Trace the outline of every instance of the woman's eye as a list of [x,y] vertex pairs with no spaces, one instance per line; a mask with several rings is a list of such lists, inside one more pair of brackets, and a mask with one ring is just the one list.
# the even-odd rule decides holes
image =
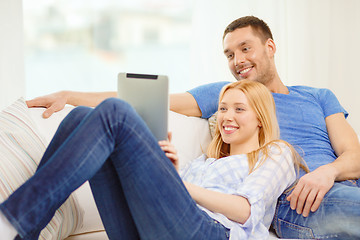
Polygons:
[[242,108],[236,108],[236,111],[240,112],[245,110]]
[[222,111],[226,111],[226,108],[224,107],[220,107],[219,110]]

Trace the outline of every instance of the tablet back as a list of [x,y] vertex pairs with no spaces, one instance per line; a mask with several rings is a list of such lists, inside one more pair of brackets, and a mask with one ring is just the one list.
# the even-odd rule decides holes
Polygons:
[[135,73],[118,73],[118,97],[126,101],[133,106],[136,111],[143,119],[157,140],[167,140],[168,122],[169,100],[169,85],[167,76],[161,75],[133,74]]

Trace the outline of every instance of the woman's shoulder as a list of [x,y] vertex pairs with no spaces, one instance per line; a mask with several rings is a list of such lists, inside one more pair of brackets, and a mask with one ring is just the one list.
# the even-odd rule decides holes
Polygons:
[[267,147],[269,152],[272,154],[281,154],[285,151],[286,152],[291,152],[291,148],[292,148],[290,144],[285,141],[281,140],[275,140],[271,142],[270,142]]

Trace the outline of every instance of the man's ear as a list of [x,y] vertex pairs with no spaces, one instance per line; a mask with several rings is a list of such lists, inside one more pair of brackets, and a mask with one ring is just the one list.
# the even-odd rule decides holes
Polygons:
[[266,41],[266,45],[267,51],[270,57],[274,57],[274,56],[276,52],[276,46],[274,41],[270,38]]

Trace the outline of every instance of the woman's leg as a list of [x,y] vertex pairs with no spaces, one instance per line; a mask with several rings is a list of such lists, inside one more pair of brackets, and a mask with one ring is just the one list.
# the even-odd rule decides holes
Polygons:
[[45,165],[27,182],[11,195],[9,199],[0,205],[0,209],[18,231],[24,239],[33,239],[52,217],[55,211],[69,195],[73,191],[88,179],[94,176],[102,166],[106,160],[110,157],[118,175],[127,201],[141,238],[148,239],[207,239],[224,239],[226,230],[197,208],[171,164],[162,151],[144,123],[129,105],[117,99],[111,99],[105,101],[87,116],[54,153]]
[[63,120],[60,124],[56,132],[46,150],[38,166],[37,170],[39,170],[47,161],[52,155],[62,144],[69,136],[74,130],[85,118],[93,109],[89,107],[80,106],[75,108],[63,119]]
[[89,182],[93,193],[94,198],[107,234],[110,239],[121,239],[126,240],[135,239],[140,239],[138,232],[128,207],[121,184],[111,161],[106,161],[102,167]]
[[[198,208],[196,204],[187,191],[183,183],[171,162],[160,148],[152,134],[148,133],[148,129],[140,124],[133,124],[131,118],[121,124],[127,128],[125,135],[117,135],[119,138],[115,140],[117,144],[110,158],[109,159],[115,169],[123,190],[128,205],[131,213],[131,217],[135,223],[141,239],[205,239],[209,240],[214,239],[226,239],[228,232],[222,225],[212,219],[205,213]],[[106,206],[108,197],[101,195],[99,199],[95,193],[95,198],[106,229],[111,239],[117,239],[112,237],[111,231],[122,225],[130,219],[115,219],[112,209]],[[101,181],[97,186],[101,189]],[[89,180],[93,183],[94,179]],[[117,221],[118,223],[112,224]]]
[[[123,195],[122,188],[113,167],[111,167],[112,163],[107,160],[101,169],[102,170],[97,172],[93,178],[95,180],[89,181],[95,199],[99,198],[106,199],[106,203],[101,208],[107,208],[112,212],[116,212],[115,218],[106,218],[104,219],[111,222],[111,224],[104,223],[104,226],[116,226],[112,229],[107,230],[109,236],[109,231],[114,236],[110,239],[116,239],[120,236],[124,239],[139,239],[138,234],[126,202]],[[86,117],[93,110],[92,108],[80,106],[73,109],[61,123],[46,151],[38,167],[38,171],[43,166],[52,155],[61,145],[74,130]],[[127,219],[129,220],[122,223],[126,225],[122,227],[121,226],[118,219]],[[100,213],[105,211],[106,210],[100,211]]]
[[[47,224],[51,219],[54,213],[70,194],[87,180],[94,176],[110,155],[114,148],[114,139],[112,135],[118,134],[113,131],[114,126],[122,125],[118,118],[121,120],[126,117],[129,108],[125,108],[115,116],[113,109],[106,110],[107,104],[103,104],[94,110],[84,119],[61,145],[40,168],[33,177],[32,177],[19,188],[4,202],[0,205],[0,209],[3,213],[24,239],[36,239],[39,233]],[[105,116],[104,112],[109,114]]]

